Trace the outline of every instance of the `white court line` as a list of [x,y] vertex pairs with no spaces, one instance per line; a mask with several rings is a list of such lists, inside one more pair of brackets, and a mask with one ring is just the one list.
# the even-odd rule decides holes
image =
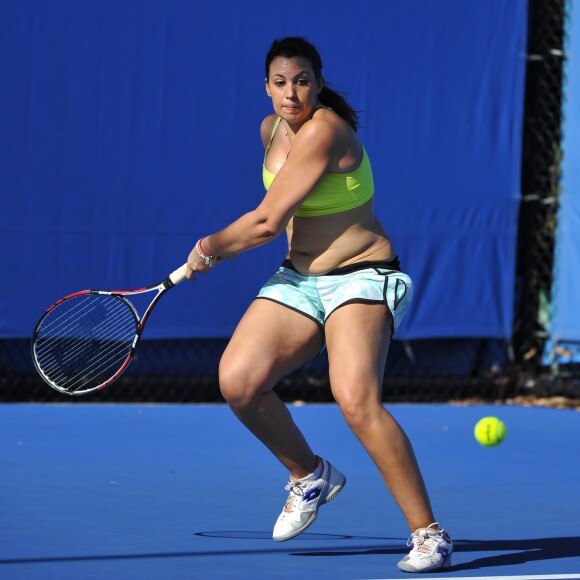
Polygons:
[[[452,576],[450,577],[441,577],[440,575],[428,577],[422,576],[422,578],[436,578],[436,580],[580,580],[580,574],[555,574],[551,575],[529,575],[507,576],[483,576],[461,577]],[[373,579],[376,580],[402,580],[399,578],[382,578],[380,579]]]

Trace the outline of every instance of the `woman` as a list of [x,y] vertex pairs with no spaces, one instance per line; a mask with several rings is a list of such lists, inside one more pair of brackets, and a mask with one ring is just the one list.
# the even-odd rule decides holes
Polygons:
[[427,492],[408,437],[381,403],[381,389],[390,339],[395,334],[412,296],[412,281],[401,270],[392,244],[373,214],[374,189],[370,161],[356,133],[358,117],[342,96],[325,86],[320,56],[314,46],[302,38],[292,37],[273,42],[266,58],[266,91],[272,100],[274,112],[263,120],[260,133],[266,150],[262,172],[267,192],[259,206],[218,232],[200,239],[188,257],[188,278],[205,273],[220,261],[267,243],[286,231],[289,252],[280,269],[264,286],[239,323],[220,362],[219,376],[221,393],[235,414],[290,472],[289,497],[274,527],[273,540],[285,541],[303,532],[315,520],[320,506],[335,498],[345,485],[345,478],[335,466],[314,454],[283,403],[272,390],[280,379],[316,355],[326,344],[332,393],[347,423],[368,453],[401,509],[412,532],[412,551],[398,564],[401,571],[427,572],[451,565],[452,541],[434,520]]

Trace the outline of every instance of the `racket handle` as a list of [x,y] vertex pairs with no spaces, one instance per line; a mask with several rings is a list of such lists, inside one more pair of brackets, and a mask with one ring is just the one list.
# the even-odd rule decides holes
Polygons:
[[184,264],[169,275],[169,278],[174,285],[176,285],[184,281],[186,277],[186,270],[187,264]]

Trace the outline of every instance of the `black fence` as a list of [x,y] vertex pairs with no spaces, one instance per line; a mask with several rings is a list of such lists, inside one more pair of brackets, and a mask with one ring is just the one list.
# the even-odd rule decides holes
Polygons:
[[[542,363],[551,290],[554,247],[560,180],[562,95],[566,13],[566,0],[530,0],[522,181],[522,200],[520,212],[517,262],[515,318],[512,342],[493,339],[442,339],[395,341],[391,346],[383,390],[383,401],[433,402],[455,400],[504,400],[520,396],[562,396],[580,400],[580,376],[570,372],[555,374]],[[217,379],[218,362],[228,340],[146,340],[141,345],[134,363],[115,385],[101,392],[83,397],[82,401],[118,402],[141,401],[174,402],[222,402]],[[52,390],[34,373],[28,340],[2,340],[0,344],[0,400],[8,402],[23,401],[64,401],[67,397]],[[283,400],[293,401],[324,402],[332,400],[328,379],[326,355],[322,354],[282,381],[276,388]]]
[[[513,381],[507,380],[506,373],[510,366],[507,356],[508,346],[504,342],[481,339],[448,339],[438,340],[394,341],[390,350],[383,393],[386,401],[442,401],[475,397],[502,398],[511,394],[508,390]],[[219,360],[228,340],[195,340],[151,340],[142,342],[132,364],[118,382],[100,392],[83,396],[82,401],[154,401],[177,402],[222,402],[217,375]],[[29,340],[0,341],[0,362],[12,370],[0,375],[1,400],[6,401],[59,401],[68,400],[67,396],[54,391],[35,374],[31,358]],[[284,399],[323,402],[332,400],[328,378],[327,358],[324,351],[319,356],[284,379],[277,387],[277,391]]]
[[564,0],[531,0],[529,6],[529,22],[522,174],[522,197],[520,210],[517,261],[515,319],[513,333],[514,364],[513,369],[514,391],[518,393],[532,393],[538,395],[560,395],[580,399],[580,373],[577,365],[567,365],[558,369],[546,367],[543,361],[544,348],[548,335],[548,327],[552,297],[552,278],[560,189],[561,168],[562,116],[567,13],[568,2]]

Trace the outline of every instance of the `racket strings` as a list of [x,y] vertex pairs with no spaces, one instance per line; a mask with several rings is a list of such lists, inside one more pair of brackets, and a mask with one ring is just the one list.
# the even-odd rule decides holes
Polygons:
[[[66,349],[66,354],[62,359],[63,364],[72,360],[81,352],[91,348],[90,342],[96,335],[100,340],[105,339],[116,340],[124,338],[118,333],[119,329],[125,329],[123,317],[129,314],[125,305],[119,301],[109,309],[109,314],[105,320],[91,329],[91,336],[84,338],[63,338],[69,333],[76,331],[81,316],[86,323],[92,315],[91,313],[95,308],[94,304],[88,311],[86,307],[75,313],[73,319],[73,310],[79,310],[78,307],[74,307],[66,316],[60,316],[44,329],[44,335],[58,337],[63,341],[59,344]],[[84,302],[95,303],[94,301],[85,299]],[[40,345],[39,352],[44,351]],[[58,360],[52,359],[56,365]],[[129,327],[129,331],[134,330]]]
[[[66,339],[67,334],[78,334],[78,321],[82,318],[85,322],[89,321],[95,308],[94,300],[86,298],[79,304],[74,306],[65,314],[64,312],[60,313],[58,317],[51,317],[54,319],[45,325],[42,330],[43,336],[52,336],[61,338],[63,347],[67,347],[73,344],[77,344],[77,346],[68,351],[68,355],[63,358],[63,362],[72,357],[83,347],[83,342],[88,339],[80,339],[71,337]],[[92,329],[96,333],[100,333],[103,322]],[[108,321],[114,324],[114,317],[110,316]],[[43,351],[43,347],[39,347],[39,353]]]
[[[59,321],[51,324],[49,338],[42,343],[49,348],[39,347],[39,358],[43,369],[52,381],[65,390],[74,392],[82,388],[93,388],[111,378],[128,355],[135,332],[135,322],[130,309],[118,300],[112,300],[105,310],[106,320],[94,325],[90,324],[95,318],[95,307],[84,311],[76,309],[59,317]],[[91,334],[83,336],[88,330]],[[102,311],[97,318],[102,318]]]
[[60,389],[69,392],[80,392],[94,389],[111,379],[122,367],[130,353],[137,330],[137,319],[129,304],[113,295],[88,294],[69,299],[61,303],[48,313],[37,331],[35,354],[39,367],[48,379]]

